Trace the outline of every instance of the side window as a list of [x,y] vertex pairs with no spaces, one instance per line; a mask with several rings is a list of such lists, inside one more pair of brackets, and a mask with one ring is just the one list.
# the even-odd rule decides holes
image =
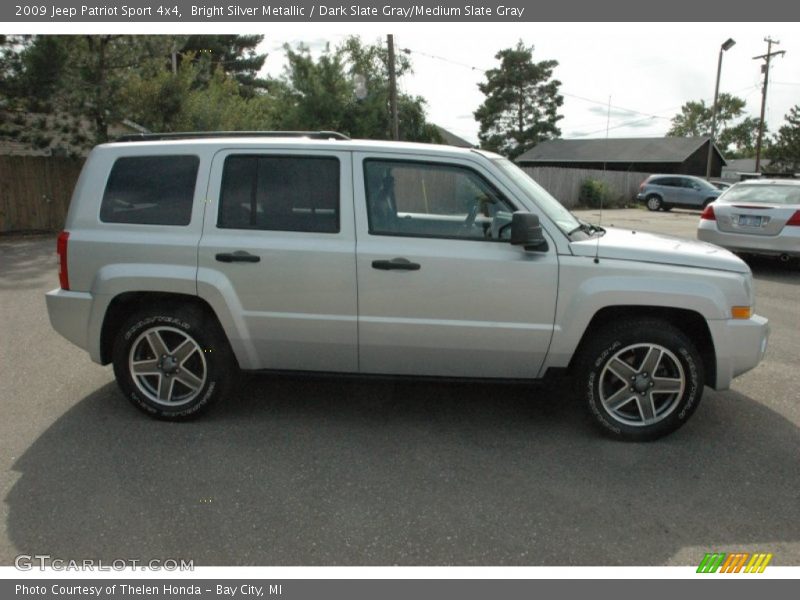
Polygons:
[[654,179],[651,183],[654,185],[665,186],[670,187],[674,187],[674,178],[663,177]]
[[121,157],[116,160],[109,175],[100,208],[100,218],[102,222],[115,223],[169,225],[185,226],[190,222],[199,162],[199,157],[192,155],[162,155],[152,156]]
[[464,167],[431,163],[369,159],[364,162],[365,189],[370,233],[377,235],[454,238],[478,240],[510,240],[510,224],[513,207],[495,188],[473,170]]
[[218,228],[335,233],[339,231],[340,164],[338,159],[331,157],[278,156],[266,155],[236,155],[226,157],[223,168],[218,219]]

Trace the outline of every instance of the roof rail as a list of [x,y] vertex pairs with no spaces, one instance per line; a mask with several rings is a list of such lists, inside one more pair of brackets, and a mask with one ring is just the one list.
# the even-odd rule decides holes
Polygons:
[[348,140],[352,139],[342,133],[331,131],[217,131],[213,132],[185,132],[163,133],[149,133],[127,134],[119,137],[114,141],[121,142],[171,140],[215,138],[232,137],[259,137],[280,138],[289,137],[298,138],[302,137],[311,139],[326,140]]

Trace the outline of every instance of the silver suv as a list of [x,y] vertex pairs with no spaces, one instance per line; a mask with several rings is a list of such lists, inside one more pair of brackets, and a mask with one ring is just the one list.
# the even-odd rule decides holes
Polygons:
[[568,373],[561,381],[584,400],[595,421],[611,436],[634,440],[654,439],[680,427],[696,409],[705,385],[721,390],[760,361],[767,345],[767,320],[754,314],[753,278],[746,264],[729,252],[709,244],[617,229],[606,230],[581,222],[510,161],[488,152],[422,144],[358,141],[325,132],[293,135],[153,136],[95,147],[82,170],[58,245],[61,287],[46,295],[52,326],[100,364],[112,363],[121,390],[139,409],[161,418],[178,419],[194,415],[225,395],[240,369],[408,376],[534,380],[556,373]]
[[703,179],[693,176],[672,174],[674,175],[651,175],[640,184],[637,200],[644,202],[647,208],[652,211],[663,210],[667,211],[674,207],[683,208],[702,209],[712,202],[724,191]]

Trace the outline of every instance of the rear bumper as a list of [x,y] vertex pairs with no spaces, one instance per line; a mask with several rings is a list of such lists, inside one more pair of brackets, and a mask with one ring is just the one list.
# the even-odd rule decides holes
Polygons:
[[733,319],[708,321],[709,328],[711,333],[716,351],[716,381],[713,387],[717,390],[729,389],[732,379],[754,368],[763,358],[768,344],[769,330],[768,319],[755,315],[747,320],[737,320]]
[[714,221],[701,221],[697,231],[697,239],[721,246],[732,251],[737,252],[778,256],[784,254],[800,258],[800,228],[785,228],[778,236],[757,235],[743,233],[721,232]]
[[89,351],[89,331],[93,302],[93,296],[89,293],[66,291],[59,288],[46,293],[46,301],[49,318],[52,326],[57,332],[69,341],[80,348]]

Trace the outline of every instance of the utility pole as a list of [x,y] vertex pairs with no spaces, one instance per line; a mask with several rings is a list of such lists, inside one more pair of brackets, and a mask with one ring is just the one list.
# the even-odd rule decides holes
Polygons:
[[758,133],[756,150],[755,171],[760,173],[760,163],[763,135],[765,114],[765,110],[768,82],[770,62],[771,56],[784,55],[785,51],[772,52],[771,48],[773,44],[780,44],[779,40],[774,40],[769,37],[763,38],[768,44],[768,52],[764,55],[753,57],[754,60],[765,60],[765,64],[761,67],[764,74],[764,79],[762,91],[762,100]]
[[389,96],[391,120],[392,136],[392,140],[399,140],[399,124],[397,100],[397,92],[394,43],[393,34],[387,35],[389,71]]

